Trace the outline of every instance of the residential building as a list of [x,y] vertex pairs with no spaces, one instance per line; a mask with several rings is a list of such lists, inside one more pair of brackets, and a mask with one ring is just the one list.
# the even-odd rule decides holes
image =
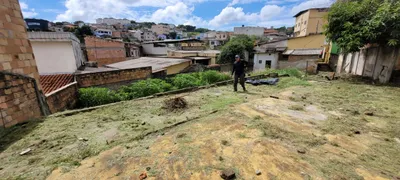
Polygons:
[[327,44],[325,35],[321,34],[316,34],[318,35],[311,35],[307,36],[290,38],[288,41],[288,49],[302,49],[317,48],[321,48],[325,46]]
[[59,27],[58,27],[52,26],[54,27],[50,27],[49,30],[53,32],[64,32],[63,28]]
[[141,45],[138,43],[123,43],[125,44],[126,56],[126,57],[131,58],[139,58],[141,55]]
[[152,25],[151,30],[153,32],[157,34],[158,35],[164,34],[166,35],[170,33],[170,26],[168,25],[159,24],[157,25]]
[[302,37],[314,34],[322,34],[323,32],[323,27],[327,22],[324,18],[325,14],[326,16],[330,8],[313,8],[311,9],[305,10],[298,13],[294,16],[296,19],[296,23],[294,27],[294,36],[297,37]]
[[105,65],[123,61],[127,60],[126,59],[126,52],[125,45],[123,42],[114,40],[97,38],[98,37],[92,36],[86,36],[85,38],[85,42],[87,57],[89,62],[96,62],[99,67]]
[[188,51],[197,50],[205,50],[205,48],[204,44],[201,40],[193,39],[175,39],[173,40],[154,41],[148,42],[143,42],[142,46],[144,54],[148,55],[157,56],[166,56],[169,49],[170,50],[184,50]]
[[241,35],[258,36],[263,36],[264,34],[265,28],[263,27],[245,27],[244,25],[241,27],[234,27],[234,33],[235,35],[239,35],[243,34]]
[[288,56],[288,61],[290,62],[306,60],[316,60],[320,59],[323,53],[324,48],[311,48],[309,49],[298,49],[286,50],[283,54],[284,56]]
[[32,46],[39,72],[40,75],[47,74],[63,74],[61,73],[69,74],[74,73],[78,68],[84,64],[84,56],[81,48],[79,39],[72,33],[68,32],[29,32],[28,36]]
[[121,35],[121,31],[112,31],[112,37],[115,38],[121,38],[122,36]]
[[167,36],[163,34],[161,34],[157,36],[157,40],[163,40],[167,39]]
[[94,30],[97,29],[102,29],[115,30],[114,26],[113,25],[101,24],[92,24],[88,25]]
[[282,53],[286,50],[287,46],[287,40],[280,40],[278,41],[270,42],[259,44],[254,48],[255,52],[254,57],[254,70],[257,71],[261,71],[267,69],[265,68],[277,69],[278,67],[278,61],[280,60],[284,60],[283,56],[282,58]]
[[[228,40],[229,42],[229,33],[227,32],[223,32],[219,31],[217,32],[211,32],[209,35],[208,36],[209,44],[212,50],[213,49],[216,47],[224,45]],[[211,33],[212,37],[210,37],[210,35]]]
[[104,24],[111,25],[122,24],[122,25],[126,24],[130,24],[131,22],[130,20],[126,19],[122,19],[106,18],[98,18],[97,20],[96,18],[96,23],[99,24]]
[[192,50],[188,51],[180,50],[168,50],[168,55],[166,55],[170,58],[187,58],[191,59],[193,64],[213,65],[216,64],[217,59],[219,55],[221,52],[217,50]]
[[271,34],[278,34],[279,32],[280,31],[276,30],[272,27],[270,29],[266,28],[264,30],[264,36],[267,36]]
[[110,36],[111,38],[113,31],[108,29],[96,29],[94,32],[94,35],[97,37],[99,37]]
[[142,41],[145,42],[149,41],[153,41],[157,40],[157,38],[154,32],[150,31],[146,29],[144,29],[143,32],[142,37]]

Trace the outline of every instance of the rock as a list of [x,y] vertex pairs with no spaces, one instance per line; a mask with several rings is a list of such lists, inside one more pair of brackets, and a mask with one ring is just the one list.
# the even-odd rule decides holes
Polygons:
[[0,171],[3,170],[2,166],[1,168],[0,166]]
[[375,114],[372,112],[365,112],[364,114],[368,116],[373,116]]
[[25,155],[31,152],[32,150],[33,149],[29,148],[25,150],[18,154],[21,155]]
[[258,176],[262,174],[260,170],[256,170],[256,175]]
[[179,133],[177,136],[177,138],[182,138],[186,136],[188,134],[184,133]]
[[142,122],[141,125],[146,125],[146,122]]
[[225,159],[223,157],[219,156],[219,161],[223,161]]
[[151,169],[151,167],[147,167],[146,170],[146,171],[150,171]]
[[78,140],[83,141],[88,141],[90,139],[86,138],[78,138]]
[[149,149],[148,145],[146,148],[147,149]]
[[147,174],[148,173],[144,172],[140,174],[139,179],[142,180],[146,179],[147,178]]
[[305,154],[306,152],[307,151],[303,149],[300,149],[296,151],[301,154]]
[[227,180],[231,180],[236,178],[235,172],[231,169],[225,169],[227,170],[223,170],[220,175],[222,179]]
[[359,134],[357,135],[361,134],[361,132],[357,130],[353,132],[355,133],[353,134]]
[[305,96],[300,97],[305,100],[306,99],[308,98]]

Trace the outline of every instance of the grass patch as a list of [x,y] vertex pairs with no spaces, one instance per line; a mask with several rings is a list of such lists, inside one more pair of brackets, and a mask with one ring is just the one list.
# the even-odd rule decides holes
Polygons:
[[261,75],[267,74],[276,73],[280,76],[283,75],[289,75],[291,77],[302,78],[305,74],[305,73],[297,69],[293,68],[289,68],[287,69],[267,69],[263,71],[259,71],[257,72],[251,73],[252,76]]
[[288,108],[288,109],[296,111],[304,111],[304,109],[305,111],[304,106],[298,105],[293,105]]
[[277,87],[282,89],[294,86],[303,86],[303,87],[307,86],[311,86],[311,84],[305,80],[295,77],[288,77],[286,78],[281,78],[277,85]]

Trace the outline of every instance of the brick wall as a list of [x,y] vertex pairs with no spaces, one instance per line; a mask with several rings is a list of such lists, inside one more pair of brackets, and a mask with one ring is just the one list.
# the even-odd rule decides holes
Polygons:
[[78,87],[76,82],[74,82],[50,94],[46,95],[46,100],[49,107],[50,112],[53,113],[75,108],[78,98],[77,94],[78,90]]
[[1,0],[0,3],[0,70],[10,71],[15,73],[24,74],[34,78],[39,82],[39,76],[36,63],[34,59],[33,51],[30,43],[28,39],[24,21],[21,12],[20,6],[18,0]]
[[319,56],[317,55],[301,55],[303,56],[295,55],[291,55],[288,57],[288,61],[290,62],[304,60],[310,59],[311,60],[315,59],[319,59]]
[[37,98],[33,80],[19,76],[12,75],[3,73],[0,73],[0,126],[5,127],[9,127],[22,122],[26,121],[30,119],[37,118],[41,116],[41,112],[39,103]]
[[152,74],[152,68],[150,67],[144,67],[142,68],[128,69],[122,70],[118,70],[102,72],[89,73],[81,74],[76,74],[76,79],[78,83],[79,87],[85,87],[98,86],[124,82],[128,81],[132,81],[142,79],[150,78]]
[[116,41],[102,39],[94,37],[85,37],[85,42],[87,54],[88,61],[94,61],[98,62],[98,66],[102,66],[105,65],[120,62],[126,60],[126,53],[125,49],[124,44],[125,43]]
[[[27,37],[27,33],[18,0],[0,0],[0,112],[0,126],[8,127],[26,121],[30,119],[37,118],[41,116],[40,104],[38,100],[34,86],[34,79],[36,79],[38,89],[40,89],[39,74],[31,45]],[[24,75],[29,77],[22,76]]]

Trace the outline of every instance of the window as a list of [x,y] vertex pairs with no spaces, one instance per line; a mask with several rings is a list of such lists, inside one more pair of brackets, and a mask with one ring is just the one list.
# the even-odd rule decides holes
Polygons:
[[304,21],[305,26],[307,23],[307,21]]
[[262,60],[259,60],[259,64],[262,64]]

